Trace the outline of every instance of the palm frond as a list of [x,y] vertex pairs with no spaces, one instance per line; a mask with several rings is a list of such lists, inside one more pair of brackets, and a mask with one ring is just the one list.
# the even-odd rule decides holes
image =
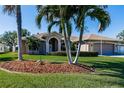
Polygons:
[[59,21],[55,21],[51,22],[48,26],[48,32],[50,33],[53,26],[60,23]]
[[87,17],[88,16],[93,20],[97,19],[99,23],[99,31],[103,31],[108,27],[111,22],[111,20],[108,12],[101,8],[98,8],[94,10],[87,13]]
[[67,31],[69,38],[71,36],[72,32],[72,25],[70,21],[67,21],[66,24]]
[[16,5],[4,5],[3,8],[3,12],[8,14],[9,15],[16,15]]

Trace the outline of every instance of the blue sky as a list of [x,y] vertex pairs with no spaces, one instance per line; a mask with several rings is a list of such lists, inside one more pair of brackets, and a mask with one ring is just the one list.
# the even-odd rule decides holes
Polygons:
[[[108,6],[108,8],[106,9],[109,13],[111,17],[111,23],[109,27],[103,32],[102,33],[98,33],[98,22],[96,21],[91,21],[88,17],[86,20],[86,26],[88,27],[88,31],[84,33],[87,34],[96,34],[110,37],[115,38],[117,34],[123,30],[124,28],[124,6],[119,6],[115,5],[113,6]],[[22,6],[22,24],[23,28],[26,28],[27,29],[33,34],[44,32],[47,32],[47,24],[44,19],[42,22],[42,27],[43,28],[39,29],[38,28],[36,25],[35,21],[35,17],[37,13],[36,11],[36,7],[34,6]],[[6,15],[2,12],[2,6],[0,6],[0,34],[2,34],[6,31],[11,31],[16,30],[17,26],[16,28],[16,20],[14,16],[10,16]],[[73,29],[73,35],[79,36],[79,32],[77,30]],[[53,30],[54,31],[58,31],[58,28],[54,27]]]

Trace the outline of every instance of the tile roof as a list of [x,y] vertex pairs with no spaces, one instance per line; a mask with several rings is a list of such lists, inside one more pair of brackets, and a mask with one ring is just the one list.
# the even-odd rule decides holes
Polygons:
[[[113,42],[122,41],[117,39],[111,38],[104,36],[93,34],[86,34],[82,36],[82,39],[86,41],[89,40],[94,40],[98,41],[100,40],[107,41],[112,41]],[[48,35],[48,33],[39,33],[35,35],[36,37],[42,40],[45,40],[45,37],[49,36]],[[80,39],[76,36],[71,36],[70,38],[72,42],[76,42]],[[51,34],[53,34],[53,33],[63,36],[61,34],[56,32],[52,32]],[[62,40],[64,40],[64,37],[62,37]]]
[[[82,38],[84,40],[97,40],[110,41],[120,41],[120,40],[112,38],[107,37],[94,34],[86,34],[88,35],[83,35]],[[73,41],[78,41],[80,39],[78,37],[74,36],[72,36],[71,39]]]

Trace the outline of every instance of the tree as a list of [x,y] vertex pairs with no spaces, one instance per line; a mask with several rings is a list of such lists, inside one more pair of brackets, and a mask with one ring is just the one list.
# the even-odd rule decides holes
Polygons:
[[[99,27],[99,31],[101,31],[105,30],[105,28],[109,26],[110,22],[110,17],[108,13],[103,9],[106,7],[102,6],[91,5],[87,6],[85,5],[79,6],[75,5],[77,6],[44,6],[41,8],[40,6],[38,13],[38,17],[37,15],[36,21],[39,28],[41,24],[40,24],[43,17],[45,17],[48,23],[49,23],[50,28],[51,30],[51,27],[55,24],[60,26],[58,27],[61,27],[62,32],[64,35],[65,44],[66,48],[66,52],[68,57],[69,64],[73,63],[77,63],[78,62],[78,58],[80,51],[80,50],[82,39],[83,34],[84,30],[84,26],[86,17],[90,16],[92,20],[93,20],[97,19],[100,24]],[[72,21],[74,21],[76,26],[76,27],[80,32],[78,47],[75,59],[76,60],[72,61],[70,45],[70,37],[72,32],[71,27]]]
[[27,38],[28,42],[29,50],[38,50],[40,45],[41,44],[39,39],[36,37],[32,35],[33,36],[31,36]]
[[31,33],[26,29],[22,29],[21,33],[22,31],[22,37],[27,37],[31,35]]
[[[5,33],[0,36],[1,39],[0,40],[6,44],[6,45],[10,47],[10,52],[12,50],[14,53],[16,51],[17,39],[17,31],[6,31]],[[30,32],[26,29],[22,29],[22,35],[23,37],[27,37],[30,36]]]
[[78,7],[77,10],[78,11],[77,14],[77,18],[76,23],[77,27],[80,32],[79,40],[78,47],[75,59],[73,63],[77,63],[78,62],[78,58],[80,51],[80,50],[82,39],[83,34],[84,30],[85,21],[86,17],[90,17],[91,19],[91,20],[95,21],[95,19],[97,19],[99,23],[99,30],[98,31],[100,32],[105,30],[109,25],[111,21],[109,14],[106,10],[105,11],[106,6],[102,6],[92,5],[84,5],[82,6],[76,6]]
[[10,32],[12,31],[6,31],[2,36],[1,34],[1,38],[0,36],[2,42],[3,42],[8,46],[10,47],[10,51],[11,49],[14,53],[16,51],[17,39],[17,35],[16,31]]
[[124,40],[124,30],[123,30],[119,33],[118,34],[116,37],[122,40]]
[[71,52],[70,45],[70,39],[72,26],[71,25],[71,18],[73,18],[73,14],[72,7],[68,6],[43,6],[39,8],[39,5],[38,8],[38,14],[36,18],[36,22],[39,28],[41,27],[41,24],[40,24],[43,17],[45,17],[47,22],[49,23],[48,30],[50,32],[53,25],[59,26],[59,30],[63,35],[64,33],[64,38],[66,49],[67,56],[69,61],[69,64],[73,63],[72,62]]

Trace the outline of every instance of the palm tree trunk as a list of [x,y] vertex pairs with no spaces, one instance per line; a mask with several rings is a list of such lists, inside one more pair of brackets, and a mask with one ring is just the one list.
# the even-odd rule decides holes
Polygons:
[[[65,26],[63,26],[64,28],[64,38],[66,50],[67,55],[68,59],[68,63],[71,64],[72,62],[72,58],[71,57],[69,44],[67,37],[66,31],[65,30]],[[63,25],[64,25],[64,24],[63,23]]]
[[18,60],[21,61],[22,61],[22,53],[21,49],[22,51],[22,46],[21,33],[22,26],[21,13],[21,7],[22,6],[18,5],[16,7],[16,14],[17,22],[17,26],[18,32],[17,30],[18,42]]
[[63,18],[63,10],[61,6],[59,6],[60,10],[61,23],[61,26],[64,33],[64,38],[66,50],[67,55],[68,59],[68,63],[71,64],[73,62],[71,57],[69,53],[69,45],[67,35],[67,33],[65,29],[65,22]]
[[81,32],[80,33],[79,40],[78,47],[75,59],[74,59],[73,63],[77,64],[78,62],[78,60],[80,52],[81,45],[83,33],[84,31],[84,19],[82,22]]
[[71,47],[70,43],[71,43],[69,38],[68,43],[68,47],[69,57],[72,64],[73,62],[71,54]]
[[71,54],[71,47],[70,42],[71,44],[70,39],[70,38],[67,32],[67,28],[66,30],[66,35],[67,43],[68,51],[68,55],[70,60],[70,64],[73,62]]

